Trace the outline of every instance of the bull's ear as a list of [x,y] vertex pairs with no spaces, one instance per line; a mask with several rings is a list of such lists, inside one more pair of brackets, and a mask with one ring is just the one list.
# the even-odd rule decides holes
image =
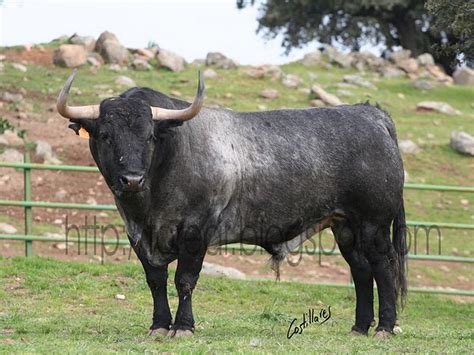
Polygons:
[[82,138],[88,138],[93,134],[95,127],[96,124],[95,119],[71,119],[70,122],[71,122],[69,126],[68,127],[75,131],[76,135],[78,135]]

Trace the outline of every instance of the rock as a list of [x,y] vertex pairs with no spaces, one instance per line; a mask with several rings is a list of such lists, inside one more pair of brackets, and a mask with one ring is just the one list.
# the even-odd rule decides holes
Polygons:
[[25,65],[18,63],[13,63],[11,64],[13,68],[18,70],[22,72],[27,72],[27,67]]
[[130,78],[126,76],[119,76],[115,81],[116,84],[127,87],[135,87],[136,85],[134,81]]
[[80,36],[76,34],[74,34],[69,40],[72,44],[79,45],[83,46],[86,51],[90,52],[94,50],[96,43],[96,41],[94,37],[90,36]]
[[132,67],[136,70],[143,71],[151,70],[152,68],[152,66],[146,60],[140,59],[136,58],[138,59],[134,59],[132,63]]
[[474,137],[465,132],[461,131],[452,131],[450,141],[450,146],[459,153],[467,155],[474,156]]
[[455,84],[459,85],[474,86],[474,69],[469,68],[467,67],[463,67],[458,69],[453,73],[453,79]]
[[222,69],[234,69],[238,67],[238,63],[219,52],[209,52],[206,57],[206,65],[214,65]]
[[2,96],[2,101],[9,102],[19,103],[19,102],[23,101],[23,95],[19,93],[17,94],[10,93],[8,92],[4,92]]
[[174,72],[179,72],[183,71],[186,64],[184,58],[170,51],[164,49],[160,49],[156,55],[157,64],[162,67],[169,69]]
[[115,297],[115,299],[120,300],[125,300],[126,298],[126,296],[122,294],[116,294]]
[[78,67],[86,63],[87,59],[86,52],[85,48],[81,45],[77,45],[73,44],[72,45],[66,44],[61,46],[54,51],[53,59],[53,63],[58,66],[64,66],[69,68],[73,68]]
[[55,193],[55,197],[58,199],[63,200],[67,195],[67,191],[62,188],[61,188]]
[[338,97],[332,94],[328,93],[320,87],[316,85],[311,86],[311,91],[326,104],[332,106],[342,105],[343,104],[339,99]]
[[259,67],[249,67],[245,72],[245,74],[252,78],[256,79],[260,79],[264,78],[265,74],[265,72],[263,68]]
[[13,234],[17,233],[17,229],[12,225],[8,224],[9,223],[0,222],[0,233],[7,234]]
[[279,97],[279,94],[277,90],[273,89],[265,89],[260,92],[260,96],[267,99],[275,99]]
[[325,107],[326,105],[322,100],[318,99],[314,99],[309,102],[310,106],[315,107]]
[[3,134],[0,137],[4,142],[7,142],[3,145],[14,146],[22,146],[25,144],[24,143],[23,139],[19,137],[17,133],[11,130],[5,130]]
[[417,61],[420,66],[433,65],[435,64],[433,56],[429,53],[425,53],[423,54],[422,54],[417,57]]
[[38,140],[34,143],[36,143],[35,154],[39,157],[43,159],[45,164],[53,164],[58,165],[62,163],[56,156],[53,152],[51,145],[48,142],[40,140]]
[[351,56],[346,54],[342,53],[335,48],[330,46],[327,46],[324,50],[324,54],[326,55],[328,59],[331,64],[336,64],[344,68],[349,68],[352,64],[353,60]]
[[138,48],[137,50],[136,48],[136,53],[140,55],[141,56],[145,57],[149,59],[151,59],[156,55],[156,51],[154,51],[150,49],[142,48]]
[[412,58],[409,58],[401,60],[400,61],[396,63],[398,67],[408,73],[415,73],[418,69],[418,63],[416,59]]
[[273,80],[278,80],[283,76],[283,72],[281,68],[277,65],[266,64],[258,66],[261,68],[262,68],[265,74],[265,77],[268,77],[272,79]]
[[301,81],[301,79],[297,76],[292,74],[288,74],[284,76],[282,81],[282,85],[288,88],[292,88],[292,89],[296,88],[300,85]]
[[389,60],[394,63],[397,64],[402,61],[410,58],[411,56],[411,51],[406,49],[402,49],[395,52],[393,52],[388,56],[388,60]]
[[209,79],[213,79],[218,77],[218,76],[217,72],[210,68],[208,68],[203,71],[203,77]]
[[301,61],[302,64],[307,67],[315,66],[321,63],[321,52],[318,50],[316,51],[305,54],[302,60]]
[[414,87],[421,90],[430,90],[434,88],[434,86],[432,82],[428,80],[420,79],[421,80],[416,80],[412,83],[413,87]]
[[[59,243],[54,243],[53,246],[57,249],[63,251],[67,249],[70,247],[74,246],[74,243],[72,242],[57,242]],[[65,237],[61,235],[60,235],[56,235],[58,236]],[[47,233],[50,234],[56,234],[54,233]]]
[[385,66],[387,67],[382,67],[380,71],[382,76],[388,78],[394,78],[401,77],[406,75],[406,73],[402,70],[392,66]]
[[87,62],[94,67],[99,67],[104,64],[104,62],[101,56],[97,53],[93,52],[94,53],[88,53],[87,58]]
[[429,74],[438,81],[446,84],[450,84],[453,83],[453,78],[448,75],[445,74],[444,70],[441,66],[435,65],[426,65],[425,67]]
[[343,77],[343,81],[357,86],[362,87],[373,89],[375,89],[375,86],[369,81],[357,75],[344,75]]
[[116,72],[120,72],[126,70],[118,64],[110,64],[108,67],[109,70]]
[[216,276],[223,276],[228,278],[239,279],[245,279],[246,275],[240,271],[236,269],[231,267],[227,267],[207,262],[203,262],[202,270],[201,272],[207,275]]
[[415,108],[419,111],[437,111],[437,112],[449,115],[459,115],[462,113],[461,112],[455,109],[448,104],[444,102],[430,101],[426,101],[422,102],[419,102]]
[[421,152],[421,150],[413,141],[409,140],[402,140],[398,142],[399,149],[402,153],[409,154],[417,154]]
[[352,65],[356,67],[358,70],[362,70],[366,66],[372,69],[379,69],[387,64],[385,60],[369,52],[363,51],[361,52],[355,52],[351,53],[353,60],[353,61]]
[[3,54],[0,54],[0,62],[5,60],[6,58],[7,57]]
[[8,146],[9,144],[8,140],[7,139],[2,136],[4,135],[0,135],[0,146]]
[[103,58],[107,63],[114,64],[127,64],[129,61],[129,54],[127,49],[122,45],[114,34],[110,32],[106,31],[101,34],[96,42],[95,49]]
[[23,154],[17,150],[15,149],[6,149],[0,156],[0,161],[5,162],[12,162],[19,163],[23,162]]

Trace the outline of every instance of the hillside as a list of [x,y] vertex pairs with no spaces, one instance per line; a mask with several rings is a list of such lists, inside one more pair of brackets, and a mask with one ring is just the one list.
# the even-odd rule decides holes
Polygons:
[[[268,110],[282,108],[298,108],[324,105],[325,94],[336,95],[341,102],[351,104],[363,102],[377,103],[391,115],[396,124],[408,182],[415,183],[473,186],[474,158],[453,149],[450,145],[452,131],[464,131],[474,136],[474,86],[453,85],[453,79],[414,59],[403,57],[400,63],[358,58],[352,54],[351,64],[346,65],[347,55],[326,53],[278,67],[269,65],[257,67],[239,66],[227,57],[211,63],[201,60],[185,65],[177,72],[166,68],[157,56],[151,56],[141,68],[136,60],[144,56],[135,50],[129,52],[128,64],[104,64],[94,55],[99,64],[92,60],[81,65],[71,93],[71,103],[76,104],[95,104],[104,98],[118,95],[127,89],[127,78],[117,83],[119,77],[125,76],[137,85],[150,87],[174,97],[190,100],[195,94],[198,70],[204,70],[206,85],[206,105],[244,111]],[[53,65],[54,51],[60,47],[62,41],[54,41],[50,43],[31,47],[1,48],[0,116],[19,131],[25,131],[28,146],[38,153],[33,155],[34,162],[61,162],[65,164],[94,166],[86,140],[80,138],[67,128],[68,122],[55,112],[55,98],[72,69]],[[35,200],[111,204],[113,200],[102,179],[98,174],[84,176],[78,173],[35,171],[33,175],[33,195]],[[474,223],[474,194],[462,193],[447,193],[409,190],[405,198],[408,219],[419,221],[462,223]],[[430,263],[420,263],[413,266],[412,284],[420,286],[435,286],[439,283],[451,287],[472,289],[472,277],[467,265],[452,266],[456,271],[456,277],[452,277],[452,273],[440,271],[432,275]],[[473,230],[442,230],[442,255],[474,256]],[[35,209],[35,234],[61,233],[65,222],[65,211],[46,209]],[[11,169],[0,169],[0,193],[3,199],[23,199],[22,174]],[[237,259],[214,257],[214,261],[239,267],[250,273],[257,269],[256,276],[272,277],[265,263],[266,257],[256,258],[256,266]],[[0,222],[6,222],[21,230],[23,211],[18,208],[0,207]],[[443,102],[449,104],[447,114],[416,107],[423,101]],[[21,243],[0,244],[0,255],[20,255],[23,251]],[[348,278],[347,269],[339,272],[327,267],[323,279],[339,280]],[[308,280],[306,276],[287,266],[283,278]],[[59,252],[50,246],[35,244],[35,250],[41,255],[50,255]],[[15,144],[0,145],[0,154],[13,150],[24,151],[22,141]],[[38,152],[38,141],[46,141],[52,148],[52,154]],[[103,212],[99,217],[104,221],[120,223],[116,214]],[[73,221],[83,220],[87,212],[74,211],[67,215]],[[431,240],[430,253],[438,253],[436,239]],[[334,265],[344,269],[344,263],[338,258]],[[333,245],[330,234],[324,242]],[[423,242],[418,252],[426,248]]]

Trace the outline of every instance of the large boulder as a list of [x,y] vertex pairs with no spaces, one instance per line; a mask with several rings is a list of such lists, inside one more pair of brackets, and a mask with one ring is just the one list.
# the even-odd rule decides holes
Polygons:
[[372,69],[378,69],[386,65],[386,61],[384,59],[377,56],[371,53],[366,51],[361,51],[363,52],[356,52],[352,53],[353,63],[351,64],[357,68],[361,68],[362,69],[366,66]]
[[110,32],[106,31],[101,34],[96,42],[95,49],[102,56],[106,63],[117,64],[127,64],[129,61],[129,54],[127,49],[120,43],[115,35]]
[[381,75],[386,78],[394,78],[403,77],[407,74],[404,71],[391,65],[389,65],[382,67],[380,70]]
[[219,52],[209,52],[206,57],[206,64],[207,66],[212,65],[214,65],[222,69],[234,69],[238,67],[238,66],[237,62],[227,57],[223,54]]
[[397,64],[402,61],[410,58],[411,56],[411,51],[406,49],[400,49],[400,50],[390,53],[390,55],[388,57],[389,60],[395,64]]
[[90,36],[80,36],[76,34],[74,34],[69,40],[72,44],[81,45],[84,47],[86,51],[90,52],[94,50],[96,43],[96,41],[94,37]]
[[324,50],[324,54],[326,55],[328,59],[331,64],[336,64],[344,68],[348,68],[352,66],[353,58],[350,54],[346,54],[342,53],[335,48],[330,46],[327,46]]
[[160,48],[156,55],[157,64],[161,67],[164,67],[174,72],[179,72],[183,71],[186,63],[184,58],[168,50]]
[[401,69],[408,73],[415,73],[418,69],[418,63],[416,59],[412,58],[406,58],[408,59],[404,59],[397,62],[397,66]]
[[474,156],[474,137],[465,132],[460,131],[453,131],[451,134],[450,145],[453,149],[462,154]]
[[417,57],[417,61],[420,66],[432,65],[436,64],[435,63],[433,56],[429,53],[423,53]]
[[78,67],[86,63],[87,57],[87,53],[83,45],[73,45],[66,44],[61,46],[54,51],[53,62],[55,65],[68,67],[69,68],[73,68]]
[[321,52],[319,50],[305,54],[301,62],[303,65],[308,67],[315,66],[321,63]]
[[474,69],[472,69],[467,67],[463,67],[458,69],[453,73],[453,79],[455,84],[460,85],[466,85],[473,86],[474,84]]

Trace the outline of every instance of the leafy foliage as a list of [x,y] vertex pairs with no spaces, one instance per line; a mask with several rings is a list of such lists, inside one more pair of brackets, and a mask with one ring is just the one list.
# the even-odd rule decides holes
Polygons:
[[[428,0],[425,6],[429,13],[434,16],[433,27],[434,30],[445,33],[445,41],[435,45],[435,49],[442,53],[446,53],[449,55],[457,56],[462,53],[471,66],[473,66],[474,58],[474,2],[463,0]],[[451,40],[454,38],[458,40],[455,41]]]
[[[457,53],[463,51],[468,60],[471,52],[464,52],[463,41],[459,38],[465,35],[464,30],[459,31],[456,25],[446,31],[445,19],[438,21],[438,25],[433,27],[433,17],[425,8],[423,0],[362,0],[358,1],[326,0],[321,1],[303,0],[288,1],[284,0],[267,0],[261,1],[258,32],[263,30],[266,38],[275,38],[279,33],[283,35],[282,45],[288,53],[292,48],[300,47],[315,40],[327,44],[339,43],[354,50],[359,50],[362,45],[367,43],[376,44],[383,43],[389,48],[399,45],[412,51],[414,56],[428,51],[433,54],[436,60],[450,72]],[[433,0],[446,5],[437,7],[438,11],[433,14],[441,19],[446,11],[457,11],[453,2],[446,0]],[[459,43],[454,52],[442,51],[437,51],[433,48],[434,44],[447,43]],[[253,0],[237,0],[237,7],[241,8],[256,2]],[[461,7],[469,10],[473,1],[457,0],[456,3],[467,3]],[[472,20],[471,25],[467,22],[466,27],[472,27]]]

